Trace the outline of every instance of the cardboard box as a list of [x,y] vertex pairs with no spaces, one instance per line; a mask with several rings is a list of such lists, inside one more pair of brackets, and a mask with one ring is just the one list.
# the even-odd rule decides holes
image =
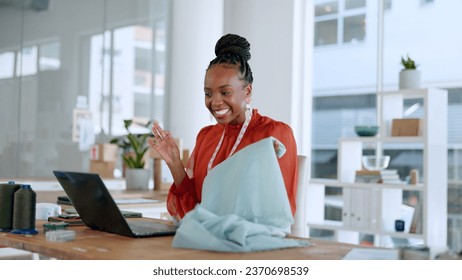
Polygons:
[[410,119],[393,119],[392,122],[392,131],[391,136],[418,136],[422,135],[422,120],[417,118],[412,118],[414,119],[408,118]]
[[118,146],[115,144],[111,144],[107,143],[105,144],[97,144],[92,146],[90,150],[90,159],[96,161],[109,162],[113,162],[117,160],[117,158]]
[[101,177],[106,178],[113,178],[114,176],[114,171],[116,163],[115,161],[105,162],[101,161],[91,160],[90,163],[90,173],[96,173],[100,175]]

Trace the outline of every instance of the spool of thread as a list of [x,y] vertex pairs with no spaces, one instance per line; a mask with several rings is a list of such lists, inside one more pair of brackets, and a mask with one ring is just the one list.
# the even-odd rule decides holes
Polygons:
[[0,232],[6,232],[11,231],[12,227],[14,198],[14,193],[20,188],[20,184],[15,184],[14,180],[7,183],[9,184],[0,184]]
[[32,190],[30,185],[21,185],[21,187],[14,195],[13,223],[13,229],[10,233],[21,234],[37,234],[38,232],[35,228],[35,222],[36,200],[36,193]]

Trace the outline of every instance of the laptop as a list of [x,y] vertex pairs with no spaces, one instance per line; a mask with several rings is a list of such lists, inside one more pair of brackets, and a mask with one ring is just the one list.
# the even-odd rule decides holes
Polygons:
[[98,174],[54,170],[54,174],[66,193],[74,207],[84,223],[84,224],[93,229],[130,237],[145,237],[174,235],[177,229],[176,225],[168,225],[154,221],[145,221],[126,219],[110,194],[102,179]]

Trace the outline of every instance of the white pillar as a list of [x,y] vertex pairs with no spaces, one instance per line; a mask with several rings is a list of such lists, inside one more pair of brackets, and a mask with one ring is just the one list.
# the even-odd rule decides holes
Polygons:
[[312,105],[311,73],[313,42],[313,18],[307,18],[312,7],[312,0],[224,0],[224,33],[235,33],[247,38],[251,45],[252,58],[249,62],[254,75],[253,94],[252,106],[259,109],[260,113],[288,124],[293,128],[298,146],[298,153],[311,156],[311,109]]
[[[312,65],[313,58],[314,10],[313,0],[294,0],[294,28],[293,49],[294,51],[292,59],[293,63],[292,67],[293,71],[292,84],[292,108],[291,123],[298,145],[298,153],[309,157],[309,162],[311,162],[312,132]],[[311,178],[311,168],[309,168],[309,178]]]
[[170,106],[168,114],[170,122],[165,126],[176,137],[183,139],[183,148],[193,149],[197,134],[202,127],[211,123],[210,115],[204,104],[204,98],[203,85],[206,68],[211,60],[215,58],[214,49],[216,41],[222,36],[223,26],[223,2],[215,0],[174,0],[172,4],[171,41],[169,78],[167,85]]

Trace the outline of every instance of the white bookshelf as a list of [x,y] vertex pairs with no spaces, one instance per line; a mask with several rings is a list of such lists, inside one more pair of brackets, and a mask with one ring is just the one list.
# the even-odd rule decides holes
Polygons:
[[[308,221],[308,226],[312,229],[316,229],[333,231],[336,241],[352,243],[359,243],[362,234],[374,235],[374,245],[390,247],[390,238],[399,238],[406,239],[411,243],[421,243],[434,250],[444,250],[447,245],[447,91],[433,88],[427,89],[412,89],[379,93],[382,114],[379,118],[380,129],[377,137],[351,137],[339,139],[337,180],[319,179],[312,179],[310,186],[316,189],[316,193],[323,192],[326,187],[341,189],[341,196],[340,203],[335,206],[341,208],[342,214],[341,221],[329,221],[324,219],[324,209],[326,205],[332,205],[327,196],[323,196],[321,202],[312,203],[309,210],[314,218]],[[401,149],[410,149],[421,150],[423,155],[421,180],[417,185],[403,184],[355,183],[355,172],[362,168],[361,158],[365,149],[373,149],[378,154],[391,147],[397,147]],[[422,128],[421,135],[409,137],[391,137],[391,124],[393,119],[403,118],[404,104],[405,99],[419,99],[423,105]],[[410,209],[403,204],[403,192],[414,191],[418,193],[422,207],[421,232],[409,233],[410,222],[406,224],[404,232],[396,232],[394,225],[395,220],[409,218]]]

